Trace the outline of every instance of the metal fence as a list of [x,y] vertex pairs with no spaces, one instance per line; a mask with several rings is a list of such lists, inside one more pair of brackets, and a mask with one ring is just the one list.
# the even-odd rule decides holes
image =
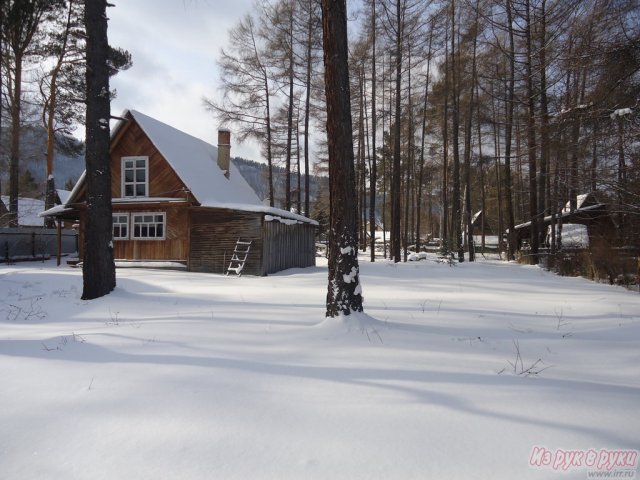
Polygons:
[[[0,262],[8,262],[20,260],[35,259],[43,258],[57,255],[57,233],[56,229],[49,229],[38,227],[25,227],[23,228],[0,228]],[[60,252],[67,255],[78,251],[78,236],[76,231],[71,229],[63,229],[61,237],[62,248]]]

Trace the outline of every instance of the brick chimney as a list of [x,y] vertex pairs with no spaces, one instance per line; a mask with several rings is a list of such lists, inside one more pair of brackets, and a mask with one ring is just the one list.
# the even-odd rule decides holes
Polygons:
[[217,163],[220,169],[223,170],[224,174],[228,179],[230,172],[230,152],[231,146],[230,141],[231,131],[225,128],[218,128],[218,152]]

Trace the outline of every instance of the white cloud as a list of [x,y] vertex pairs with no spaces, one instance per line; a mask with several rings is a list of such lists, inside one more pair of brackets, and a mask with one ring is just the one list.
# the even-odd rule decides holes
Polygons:
[[[109,10],[109,40],[112,45],[126,49],[132,54],[133,67],[111,79],[111,87],[117,90],[118,96],[112,103],[112,111],[116,115],[129,108],[138,110],[197,137],[215,143],[217,126],[213,116],[204,109],[202,102],[203,97],[215,97],[218,93],[218,76],[216,60],[220,50],[226,43],[228,30],[251,9],[252,0],[234,0],[232,9],[228,3],[217,0],[122,0]],[[260,160],[259,148],[250,142],[242,145],[233,143],[232,155]]]

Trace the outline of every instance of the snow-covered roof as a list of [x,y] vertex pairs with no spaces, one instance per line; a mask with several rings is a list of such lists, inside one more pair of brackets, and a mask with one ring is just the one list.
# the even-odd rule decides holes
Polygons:
[[632,109],[630,108],[622,108],[616,110],[610,115],[611,119],[615,119],[617,117],[621,117],[632,114]]
[[[244,204],[254,206],[262,206],[261,201],[234,165],[230,165],[228,179],[217,164],[218,152],[217,147],[135,110],[128,110],[130,114],[187,187],[198,202],[203,206],[219,207],[225,204]],[[114,130],[119,130],[120,124]]]
[[[126,123],[128,114],[133,118],[190,191],[193,196],[201,206],[263,213],[317,225],[317,222],[306,217],[281,209],[265,206],[235,166],[230,162],[228,178],[217,164],[218,148],[206,142],[135,110],[127,110],[121,115],[122,119],[111,132],[112,140]],[[67,198],[64,206],[71,205],[77,201],[87,172],[83,173]],[[60,213],[64,210],[55,208],[43,213],[45,215]],[[160,201],[153,197],[152,201]]]
[[70,207],[65,204],[57,205],[47,210],[42,211],[37,215],[40,217],[55,216],[67,213],[74,211],[73,207]]
[[[230,162],[228,178],[217,164],[218,148],[208,143],[135,110],[127,110],[123,116],[130,114],[201,205],[206,207],[225,208],[244,211],[261,212],[314,224],[318,223],[303,216],[279,209],[265,206],[235,166]],[[124,121],[115,127],[112,137],[117,133]]]
[[60,200],[62,204],[65,204],[68,200],[71,194],[71,191],[62,189],[57,189],[56,191]]
[[[560,219],[569,217],[573,214],[584,213],[592,211],[601,209],[607,205],[599,203],[597,204],[579,208],[571,212],[568,208],[564,208],[560,214],[556,216],[556,219]],[[530,221],[513,226],[515,230],[528,227],[531,225],[531,221]],[[543,218],[543,222],[549,222],[552,220],[552,216],[550,215]],[[510,231],[507,228],[506,232]]]
[[[584,206],[583,205],[589,196],[590,194],[588,193],[586,194],[581,194],[576,196],[576,209],[580,209]],[[562,213],[566,213],[571,211],[571,201],[568,201],[565,205],[562,211]]]
[[[18,200],[18,225],[23,226],[44,226],[44,220],[38,214],[44,210],[45,201],[31,198],[19,197]],[[1,198],[6,207],[9,207],[9,196],[2,196]]]

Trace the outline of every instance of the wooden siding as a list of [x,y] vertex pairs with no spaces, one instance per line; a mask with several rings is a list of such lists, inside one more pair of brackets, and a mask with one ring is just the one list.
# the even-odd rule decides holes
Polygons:
[[191,226],[190,230],[191,240],[189,259],[189,270],[198,272],[225,273],[238,238],[252,241],[251,249],[242,274],[257,275],[263,275],[262,260],[262,214],[258,213],[219,209],[198,209],[191,212]]
[[[121,206],[114,206],[113,213],[129,213],[132,217],[135,213],[146,212],[166,213],[166,223],[165,240],[114,240],[114,258],[129,260],[165,260],[188,261],[188,244],[189,216],[187,206],[177,207],[160,208],[149,205]],[[131,232],[131,218],[129,226]]]
[[273,273],[290,268],[303,268],[315,265],[315,226],[308,224],[293,224],[289,225],[275,221],[264,222],[264,274]]
[[[149,197],[187,198],[186,187],[169,164],[159,152],[135,121],[130,119],[128,123],[112,144],[110,153],[111,163],[112,185],[112,198],[122,198],[122,164],[121,159],[125,156],[146,156],[150,159],[148,164],[149,178]],[[186,157],[183,161],[189,161]]]

